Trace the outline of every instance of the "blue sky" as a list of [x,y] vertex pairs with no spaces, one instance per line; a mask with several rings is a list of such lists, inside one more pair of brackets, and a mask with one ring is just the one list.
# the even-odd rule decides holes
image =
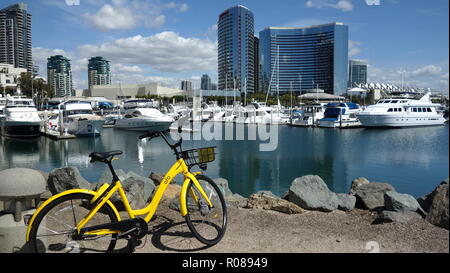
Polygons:
[[[55,54],[63,54],[72,59],[75,88],[87,88],[87,59],[92,56],[100,55],[112,60],[113,82],[140,82],[157,81],[169,86],[178,86],[181,79],[191,79],[198,88],[201,75],[208,72],[217,81],[217,67],[216,24],[219,13],[228,8],[238,4],[248,7],[255,14],[255,35],[268,26],[306,26],[338,21],[349,25],[349,58],[364,60],[369,63],[369,81],[400,84],[403,75],[405,83],[413,86],[428,87],[448,93],[449,0],[379,0],[379,5],[367,5],[366,0],[249,0],[245,1],[217,0],[168,1],[160,0],[32,0],[23,2],[28,4],[28,10],[33,16],[32,32],[34,61],[40,66],[40,74],[46,78],[46,58]],[[0,8],[19,1],[1,0]]]

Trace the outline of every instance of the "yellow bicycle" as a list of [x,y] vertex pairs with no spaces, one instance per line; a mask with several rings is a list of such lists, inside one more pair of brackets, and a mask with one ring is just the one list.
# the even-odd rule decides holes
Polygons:
[[[185,219],[190,230],[199,241],[207,245],[213,245],[218,243],[224,235],[227,223],[227,213],[225,201],[222,192],[212,179],[198,172],[191,173],[192,166],[199,166],[202,170],[206,170],[206,163],[213,161],[215,157],[214,147],[203,148],[183,151],[181,147],[182,141],[181,136],[178,142],[170,144],[164,132],[153,132],[140,135],[139,139],[161,137],[175,153],[177,161],[167,172],[149,204],[144,209],[135,209],[131,208],[119,179],[114,170],[112,163],[114,156],[122,154],[122,151],[94,152],[90,154],[91,162],[102,162],[107,164],[113,176],[112,184],[105,183],[96,191],[81,189],[68,190],[53,196],[40,205],[29,221],[26,239],[32,252],[112,252],[116,246],[116,242],[120,239],[126,239],[129,243],[131,251],[148,232],[148,223],[152,218],[167,187],[175,176],[181,173],[184,177],[180,195],[180,212]],[[110,200],[114,192],[118,192],[129,219],[122,220],[117,209]],[[137,217],[145,214],[144,218]]]

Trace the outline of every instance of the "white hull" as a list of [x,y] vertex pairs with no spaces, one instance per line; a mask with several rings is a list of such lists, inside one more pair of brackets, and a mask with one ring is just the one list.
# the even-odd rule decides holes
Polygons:
[[69,123],[64,125],[64,127],[68,129],[68,133],[71,134],[78,136],[100,136],[103,130],[103,124],[106,122],[103,120],[78,120]]
[[406,127],[429,126],[442,125],[445,123],[445,119],[441,116],[432,116],[428,115],[420,116],[416,116],[412,117],[407,115],[363,115],[359,114],[358,117],[364,127]]
[[42,121],[7,121],[4,117],[0,123],[1,127],[0,129],[1,135],[8,137],[29,138],[39,137],[41,134],[40,129],[42,125]]
[[362,123],[358,120],[349,120],[340,122],[339,120],[334,120],[336,121],[330,120],[319,120],[318,123],[318,127],[327,128],[350,128],[361,127],[362,125]]
[[114,128],[127,130],[134,131],[150,132],[155,131],[161,131],[169,129],[169,128],[172,123],[171,121],[155,121],[137,118],[135,119],[123,119],[117,120],[115,126],[114,124]]

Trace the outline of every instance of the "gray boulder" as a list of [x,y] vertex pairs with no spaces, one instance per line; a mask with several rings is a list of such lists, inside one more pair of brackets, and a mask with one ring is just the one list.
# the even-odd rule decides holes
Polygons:
[[248,199],[236,193],[235,194],[229,195],[226,198],[225,196],[225,200],[227,207],[243,208],[247,207]]
[[385,208],[386,210],[391,211],[399,212],[410,211],[419,211],[423,214],[423,211],[420,205],[414,197],[408,194],[403,194],[392,191],[389,191],[384,194]]
[[[436,192],[436,190],[433,190],[433,191],[429,193],[424,196],[417,198],[417,200],[420,205],[425,212],[428,212],[430,209],[432,201]],[[449,183],[449,178],[447,178],[447,179],[441,182],[440,185]]]
[[394,187],[388,183],[375,182],[365,183],[354,188],[354,193],[356,200],[356,207],[362,209],[370,209],[368,210],[380,209],[384,207],[384,194],[389,191],[395,191]]
[[427,221],[437,226],[444,228],[449,229],[449,185],[448,179],[443,182],[435,189],[433,193],[433,197],[429,211],[426,217]]
[[384,223],[402,223],[407,222],[413,219],[422,219],[421,215],[413,211],[395,212],[397,211],[388,211],[384,210],[386,211],[382,211],[374,221],[373,223],[375,224]]
[[47,183],[49,190],[53,195],[57,194],[66,190],[75,189],[91,189],[91,184],[86,180],[82,177],[79,171],[76,167],[66,167],[64,168],[58,168],[53,170],[49,173]]
[[222,192],[223,196],[226,197],[233,194],[230,189],[229,187],[228,180],[223,178],[215,178],[213,180]]
[[335,193],[331,192],[323,180],[319,176],[315,175],[307,175],[294,179],[290,188],[288,197],[289,201],[294,203],[302,208],[310,210],[317,210],[327,212],[329,212],[337,209],[340,203],[339,199]]
[[[99,182],[100,184],[107,183],[109,184],[112,183],[112,175],[108,167],[107,169],[105,169],[100,177]],[[121,169],[116,169],[115,172],[117,176],[118,176],[120,181],[124,181],[128,176],[126,172],[125,172]]]
[[355,194],[357,188],[363,185],[371,183],[367,179],[363,177],[359,177],[359,178],[354,179],[351,184],[351,188],[349,193],[353,195]]
[[338,209],[345,211],[349,211],[355,208],[356,198],[355,196],[347,194],[339,193],[338,192],[337,196],[339,199]]
[[272,210],[288,214],[296,214],[304,212],[304,209],[286,200],[266,194],[262,193],[251,194],[248,200],[246,208],[255,209]]

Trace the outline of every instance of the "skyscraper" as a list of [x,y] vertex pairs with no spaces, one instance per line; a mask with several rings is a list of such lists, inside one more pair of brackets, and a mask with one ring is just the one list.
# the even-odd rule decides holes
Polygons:
[[90,88],[94,85],[110,85],[111,81],[110,62],[102,57],[96,56],[98,57],[93,57],[89,59],[88,68],[88,74],[89,88]]
[[19,3],[0,10],[0,63],[5,63],[13,65],[16,68],[25,68],[28,72],[32,72],[33,68],[32,57],[31,26],[31,14],[27,13],[27,5],[23,3]]
[[348,27],[341,23],[331,23],[329,24],[300,28],[286,27],[269,27],[260,32],[259,38],[260,40],[259,47],[260,56],[262,92],[267,92],[270,87],[270,92],[285,92],[292,91],[297,92],[315,88],[323,89],[327,93],[339,95],[345,93],[347,88],[348,50]]
[[252,12],[244,6],[239,5],[226,10],[219,15],[218,22],[218,86],[219,90],[231,90],[235,88],[241,91],[246,87],[248,92],[254,92],[254,17]]
[[48,78],[48,82],[54,90],[57,97],[62,97],[75,95],[74,94],[72,82],[72,74],[71,69],[70,60],[60,55],[55,55],[57,56],[52,56],[48,58],[47,67]]
[[205,75],[202,75],[201,80],[201,89],[204,90],[211,90],[212,88],[211,83],[211,79],[207,74],[203,74]]
[[192,86],[192,82],[187,80],[182,80],[181,83],[181,90],[187,91],[191,91],[193,90]]
[[362,84],[366,84],[367,82],[367,63],[362,61],[353,60],[349,60],[349,72],[348,87],[352,88],[356,85]]

